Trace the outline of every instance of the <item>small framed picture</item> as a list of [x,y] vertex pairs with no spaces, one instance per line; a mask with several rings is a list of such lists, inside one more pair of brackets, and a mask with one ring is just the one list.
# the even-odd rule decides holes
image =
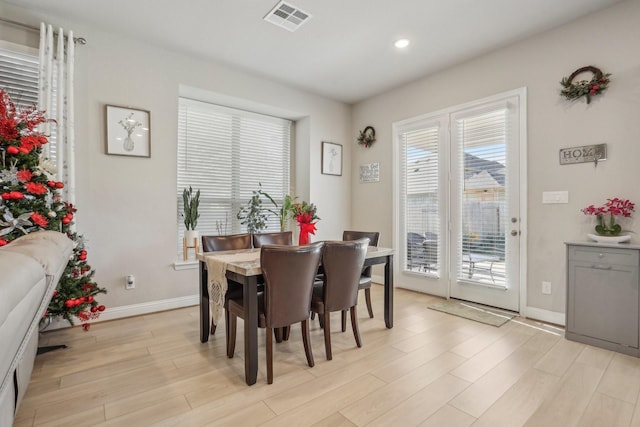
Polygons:
[[321,170],[322,174],[333,175],[342,176],[342,146],[343,145],[329,142],[322,142],[322,168]]
[[106,153],[110,155],[117,155],[141,157],[150,157],[150,112],[146,110],[120,106],[106,105],[105,111],[106,121]]

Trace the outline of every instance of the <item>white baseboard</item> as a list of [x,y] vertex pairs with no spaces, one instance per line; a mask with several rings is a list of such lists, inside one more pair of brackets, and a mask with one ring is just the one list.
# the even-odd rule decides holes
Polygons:
[[[90,323],[94,323],[141,315],[180,308],[192,306],[199,304],[199,295],[191,295],[177,298],[130,305],[110,308],[101,313],[99,318],[91,321]],[[53,321],[47,330],[51,330],[69,327],[71,326],[65,319],[58,319]],[[80,325],[80,321],[76,318],[74,318],[75,325]]]
[[538,308],[532,307],[526,307],[524,314],[523,312],[524,317],[563,326],[565,326],[565,313],[561,312],[555,312]]

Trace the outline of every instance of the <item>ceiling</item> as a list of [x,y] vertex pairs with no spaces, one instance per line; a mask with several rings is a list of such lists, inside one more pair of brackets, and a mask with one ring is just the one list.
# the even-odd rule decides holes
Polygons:
[[[35,16],[55,25],[62,21],[78,22],[194,56],[229,65],[260,76],[347,103],[353,103],[546,30],[621,1],[617,0],[316,0],[285,0],[290,4],[311,15],[310,19],[294,33],[262,20],[279,0],[57,0],[1,0],[32,11]],[[408,49],[399,50],[394,47],[394,41],[402,37],[411,39]]]

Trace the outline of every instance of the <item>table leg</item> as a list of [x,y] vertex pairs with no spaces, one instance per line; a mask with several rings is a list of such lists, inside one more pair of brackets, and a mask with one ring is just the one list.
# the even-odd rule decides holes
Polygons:
[[258,330],[257,283],[258,285],[256,276],[250,276],[244,283],[243,289],[244,321],[244,342],[245,364],[245,380],[248,385],[256,384],[258,367],[258,340],[257,336]]
[[207,273],[205,262],[201,261],[199,263],[199,278],[200,288],[199,292],[200,312],[200,339],[201,343],[207,342],[209,338],[210,328],[209,296],[208,289],[208,271]]
[[393,328],[393,285],[393,255],[388,255],[386,261],[384,271],[384,311],[385,323],[387,328]]

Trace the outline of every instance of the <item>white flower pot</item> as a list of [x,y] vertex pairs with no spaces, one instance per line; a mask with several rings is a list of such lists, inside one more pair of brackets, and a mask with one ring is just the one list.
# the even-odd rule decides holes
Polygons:
[[186,230],[184,236],[184,237],[186,241],[187,247],[195,247],[198,239],[199,237],[199,232],[196,230]]
[[599,243],[622,243],[630,241],[631,236],[627,234],[624,234],[616,236],[605,236],[593,234],[586,234],[592,240]]

